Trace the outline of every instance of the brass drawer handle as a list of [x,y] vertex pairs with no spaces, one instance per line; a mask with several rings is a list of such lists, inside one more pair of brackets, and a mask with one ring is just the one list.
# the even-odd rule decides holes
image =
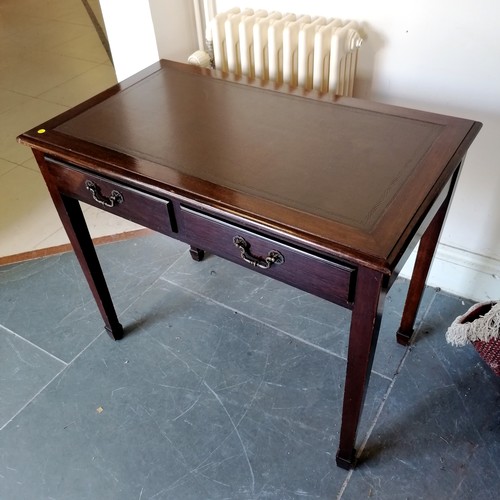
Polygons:
[[285,260],[283,255],[279,251],[275,250],[271,250],[265,258],[255,256],[250,253],[250,245],[243,237],[239,236],[234,236],[233,241],[234,245],[240,249],[242,259],[250,265],[264,269],[268,269],[274,264],[278,265],[283,264]]
[[100,187],[96,185],[93,181],[87,180],[85,183],[86,188],[91,191],[94,200],[98,203],[107,207],[111,208],[123,202],[124,200],[123,196],[120,192],[116,190],[112,190],[110,198],[108,198],[102,195]]

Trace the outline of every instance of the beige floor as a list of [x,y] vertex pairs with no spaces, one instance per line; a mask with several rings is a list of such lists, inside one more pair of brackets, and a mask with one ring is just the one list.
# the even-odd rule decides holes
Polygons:
[[[17,135],[116,83],[113,67],[85,8],[81,0],[1,0],[0,5],[0,259],[65,244],[68,240],[52,204],[40,173],[29,149],[16,143]],[[93,238],[139,229],[136,225],[88,206],[82,206]],[[90,0],[90,4],[98,14],[98,0]]]

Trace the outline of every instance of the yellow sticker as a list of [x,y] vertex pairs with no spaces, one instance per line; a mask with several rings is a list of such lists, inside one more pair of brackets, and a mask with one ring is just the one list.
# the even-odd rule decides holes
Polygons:
[[37,130],[38,134],[42,134],[46,132],[46,130],[42,128],[43,129],[39,129],[38,132]]

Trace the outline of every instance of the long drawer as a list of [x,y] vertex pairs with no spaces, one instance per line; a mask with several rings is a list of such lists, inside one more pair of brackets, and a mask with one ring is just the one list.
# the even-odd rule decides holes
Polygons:
[[254,269],[275,279],[282,281],[305,291],[348,307],[352,301],[355,283],[355,269],[346,264],[329,259],[252,231],[195,209],[181,205],[181,211],[183,236],[193,245],[235,262]]
[[168,199],[164,199],[138,190],[122,184],[88,172],[79,168],[47,157],[47,169],[62,193],[99,208],[164,234],[171,234],[176,231],[176,227],[172,204]]

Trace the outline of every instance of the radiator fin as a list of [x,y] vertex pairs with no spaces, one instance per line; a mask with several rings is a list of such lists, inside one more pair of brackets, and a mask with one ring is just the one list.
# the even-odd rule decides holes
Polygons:
[[223,71],[255,78],[274,81],[344,96],[352,96],[357,63],[358,50],[364,40],[359,26],[355,21],[344,22],[340,20],[320,17],[301,16],[258,10],[235,8],[214,17],[210,23],[210,28],[213,41],[213,56],[215,67]]

